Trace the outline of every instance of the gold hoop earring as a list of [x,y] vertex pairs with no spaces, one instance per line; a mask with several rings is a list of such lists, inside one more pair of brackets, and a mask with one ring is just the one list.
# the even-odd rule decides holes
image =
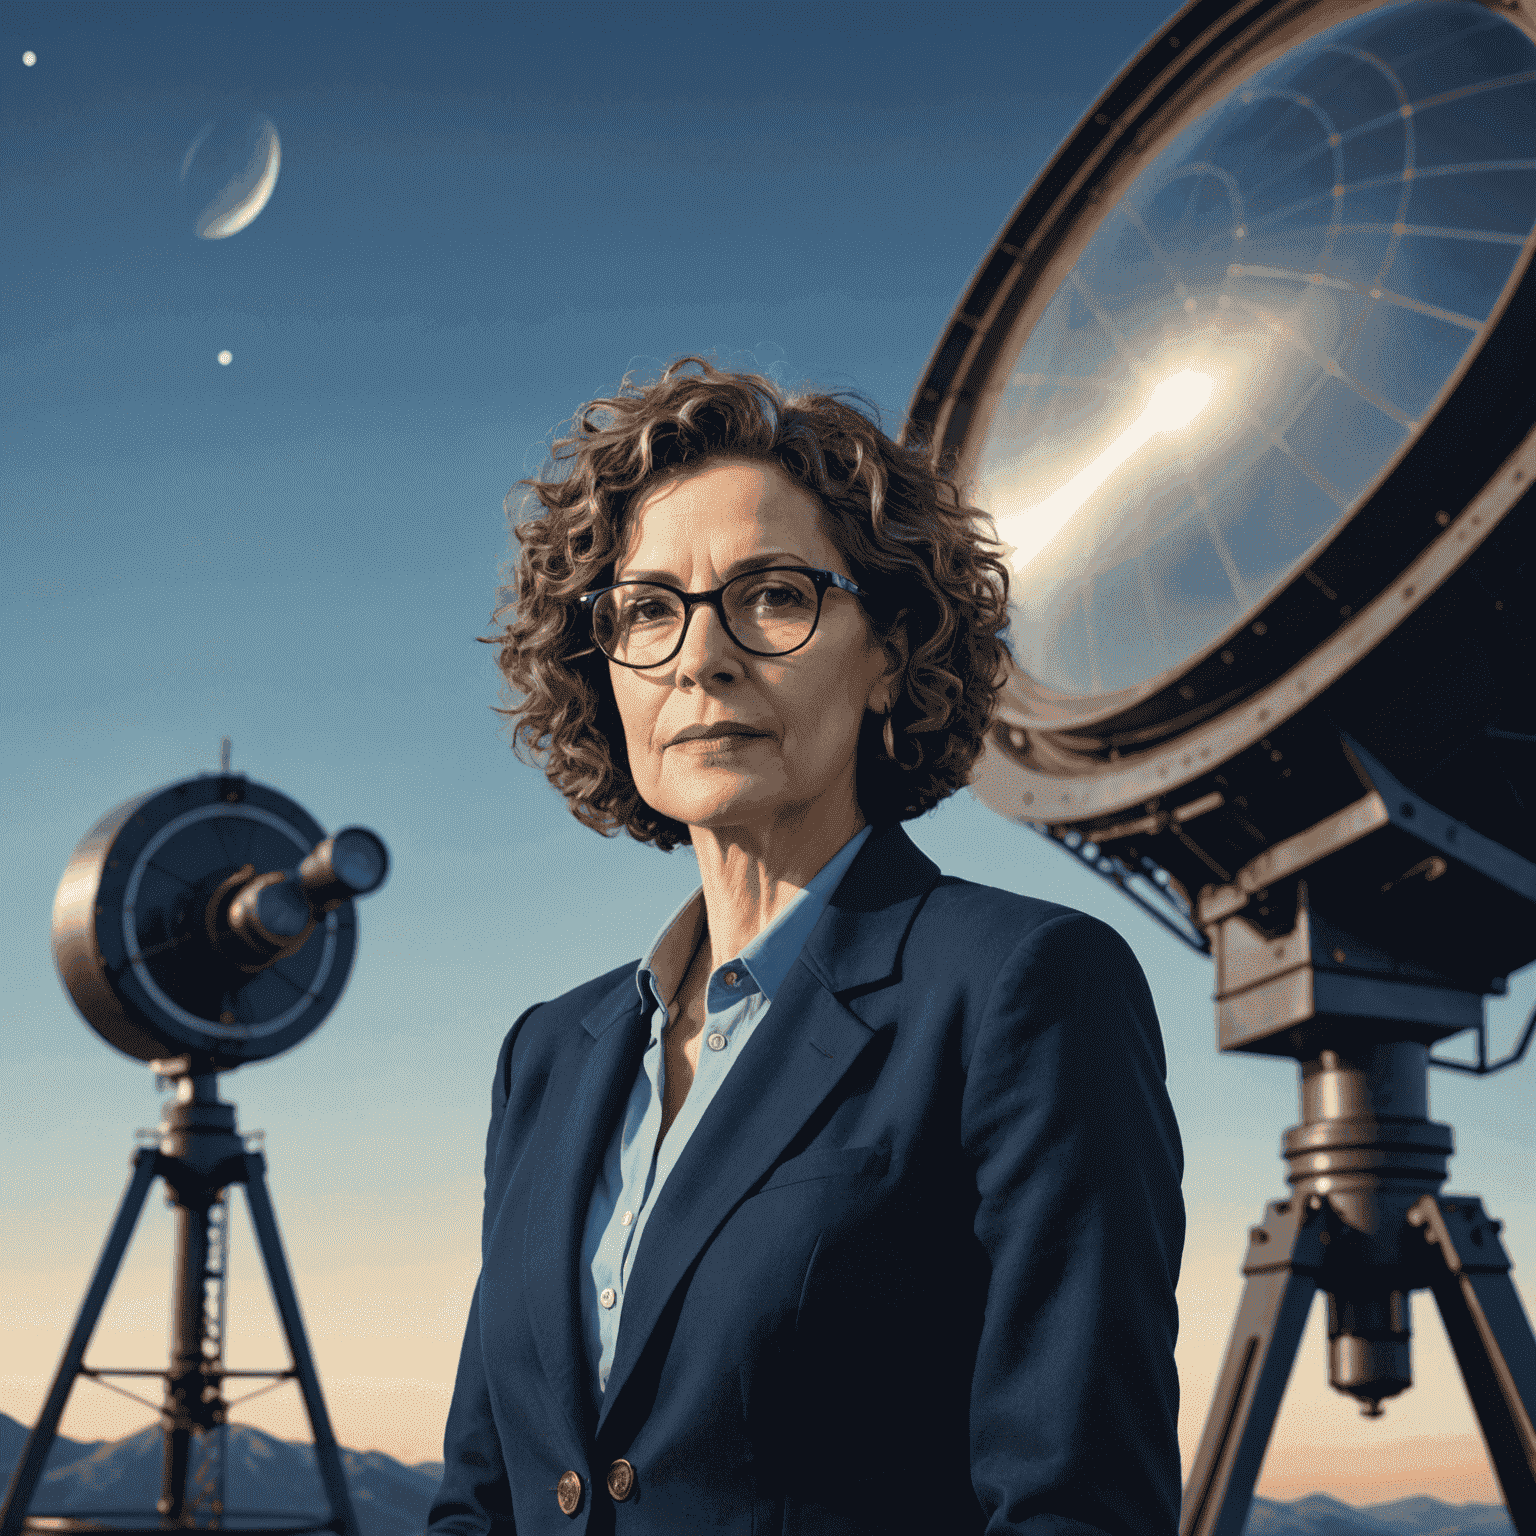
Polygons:
[[888,759],[905,773],[915,771],[923,763],[923,751],[920,743],[916,743],[916,760],[911,764],[902,763],[896,756],[892,719],[893,709],[887,708],[882,731],[883,742]]

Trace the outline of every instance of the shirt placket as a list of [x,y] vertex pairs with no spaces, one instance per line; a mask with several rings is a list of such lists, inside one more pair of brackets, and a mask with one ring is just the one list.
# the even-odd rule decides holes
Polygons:
[[744,1015],[752,993],[753,982],[739,958],[725,966],[710,980],[707,1008],[695,1084],[704,1102],[710,1101],[729,1068],[736,1028]]
[[620,1241],[617,1266],[618,1296],[615,1313],[621,1308],[623,1294],[627,1288],[638,1238],[656,1181],[656,1139],[660,1128],[665,1078],[665,1062],[660,1033],[666,1022],[666,1012],[658,1006],[653,1016],[653,1036],[646,1052],[643,1065],[651,1086],[649,1103],[629,1152],[619,1218]]
[[660,1029],[666,1018],[660,1010],[653,1017],[653,1035],[645,1053],[644,1066],[651,1088],[645,1113],[622,1155],[618,1224],[611,1224],[601,1247],[606,1260],[598,1299],[606,1365],[610,1366],[616,1346],[624,1293],[627,1287],[633,1249],[654,1176],[654,1152],[647,1156],[646,1148],[653,1148],[660,1118],[661,1084],[664,1071],[660,1043]]

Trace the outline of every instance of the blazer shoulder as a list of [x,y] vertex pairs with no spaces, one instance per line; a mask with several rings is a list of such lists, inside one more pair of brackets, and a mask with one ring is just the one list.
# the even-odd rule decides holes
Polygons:
[[592,1008],[598,1005],[626,978],[632,987],[640,964],[640,955],[598,976],[583,982],[539,1006],[562,1018],[569,1017],[579,1020]]
[[989,957],[999,964],[1036,933],[1055,950],[1075,952],[1082,946],[1101,954],[1111,950],[1135,962],[1129,944],[1113,926],[1092,915],[1063,904],[943,874],[931,890],[914,926],[909,946],[936,957],[948,956],[950,964],[973,967]]
[[1099,922],[1088,914],[1062,904],[949,875],[941,875],[926,900],[919,920],[929,926],[944,928],[962,928],[971,932],[1012,934],[1017,940],[1034,930],[1064,919],[1075,919],[1090,923]]
[[497,1074],[503,1093],[509,1091],[513,1072],[512,1061],[514,1045],[519,1063],[535,1058],[545,1060],[568,1046],[573,1032],[581,1030],[585,1020],[620,988],[626,979],[632,991],[640,957],[636,957],[553,998],[533,1005],[523,1011],[507,1031],[500,1048]]

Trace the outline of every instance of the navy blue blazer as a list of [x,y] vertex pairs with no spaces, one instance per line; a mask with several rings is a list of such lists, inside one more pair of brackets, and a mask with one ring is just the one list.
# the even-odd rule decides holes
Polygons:
[[[725,1080],[662,1190],[634,1264],[612,1374],[599,1402],[580,1336],[579,1245],[591,1190],[648,1037],[631,962],[519,1016],[497,1058],[486,1156],[482,1256],[445,1434],[445,1474],[428,1518],[432,1536],[592,1532],[638,1536],[1031,1532],[1175,1536],[1179,1511],[1175,1288],[1183,1243],[1182,1156],[1154,1006],[1137,960],[1110,926],[1058,905],[941,875],[897,824],[875,830],[839,886],[759,1027]],[[632,1491],[616,1501],[606,1479],[620,1457],[633,1467]],[[563,1513],[556,1489],[568,1471],[580,1477],[579,1507]]]

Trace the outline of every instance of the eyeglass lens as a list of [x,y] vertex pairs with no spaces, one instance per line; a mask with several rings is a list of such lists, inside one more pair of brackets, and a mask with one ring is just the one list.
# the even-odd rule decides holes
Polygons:
[[[746,573],[727,584],[722,598],[727,628],[738,643],[754,652],[777,655],[794,649],[808,638],[817,621],[818,593],[815,581],[792,570]],[[634,582],[605,591],[594,606],[593,633],[603,652],[622,664],[644,666],[664,661],[678,644],[686,607],[676,594],[663,587]]]

